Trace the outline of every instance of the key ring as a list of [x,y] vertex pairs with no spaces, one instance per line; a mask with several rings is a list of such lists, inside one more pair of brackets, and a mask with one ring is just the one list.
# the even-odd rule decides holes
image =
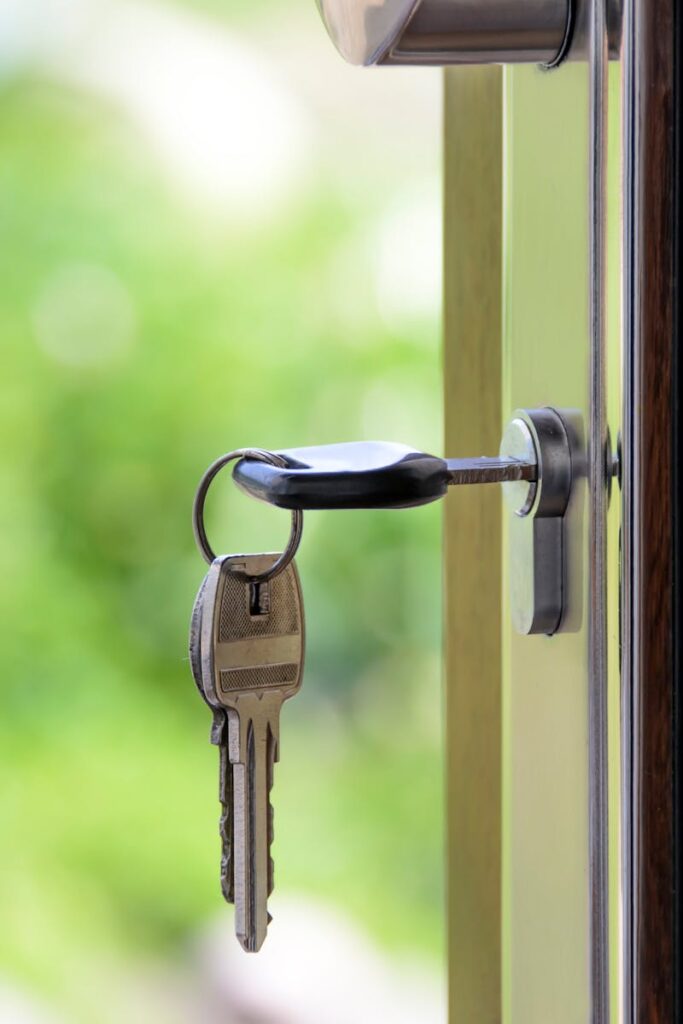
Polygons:
[[[280,467],[287,467],[287,462],[283,457],[267,450],[255,448],[247,448],[235,450],[224,455],[211,464],[202,477],[197,490],[193,507],[193,530],[196,541],[202,555],[207,563],[211,564],[216,556],[208,541],[204,523],[204,509],[206,497],[211,483],[220,470],[232,461],[244,458],[265,462]],[[264,572],[250,576],[252,582],[265,582],[272,579],[284,570],[293,559],[300,544],[303,526],[303,511],[296,509],[292,511],[291,531],[286,548],[269,569]]]

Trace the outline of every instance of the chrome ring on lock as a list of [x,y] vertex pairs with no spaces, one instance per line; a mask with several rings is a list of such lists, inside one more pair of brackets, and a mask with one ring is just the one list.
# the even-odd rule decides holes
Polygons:
[[[195,497],[193,508],[193,532],[200,551],[206,562],[210,564],[215,560],[216,556],[208,540],[204,523],[204,510],[207,493],[213,480],[221,470],[231,462],[245,458],[268,463],[283,468],[287,466],[286,460],[280,455],[263,449],[253,448],[233,450],[222,456],[209,466],[200,481]],[[281,573],[292,561],[298,549],[301,539],[303,527],[303,511],[293,509],[289,540],[284,550],[267,571],[249,577],[254,582],[265,582],[271,580]]]

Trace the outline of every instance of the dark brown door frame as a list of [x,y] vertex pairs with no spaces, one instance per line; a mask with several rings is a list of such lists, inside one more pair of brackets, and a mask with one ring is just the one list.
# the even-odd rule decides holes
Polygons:
[[674,1016],[676,1021],[683,1019],[683,949],[681,944],[683,928],[683,707],[680,682],[683,677],[683,354],[680,350],[683,321],[683,232],[680,227],[683,208],[681,200],[681,177],[683,173],[683,3],[679,0],[671,0],[673,7],[673,164],[674,199],[672,205],[674,231],[673,248],[673,333],[672,342],[674,387],[673,398],[673,480],[674,558],[674,651],[672,688],[673,692],[674,768],[673,806],[674,820],[673,840],[674,848],[673,866],[675,893],[673,931]]
[[624,489],[622,631],[623,638],[625,874],[626,1021],[641,1024],[680,1021],[678,922],[680,917],[679,802],[678,772],[681,726],[677,684],[682,656],[683,586],[683,486],[679,467],[683,450],[681,406],[683,375],[677,348],[679,309],[680,241],[678,184],[680,40],[679,0],[626,0],[624,30],[625,187],[624,192],[625,322],[623,484]]

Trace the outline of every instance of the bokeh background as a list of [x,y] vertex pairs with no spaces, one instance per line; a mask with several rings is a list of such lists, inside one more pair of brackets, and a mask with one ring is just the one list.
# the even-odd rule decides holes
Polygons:
[[[194,1022],[320,1024],[443,1020],[443,921],[439,509],[307,514],[299,563],[307,610],[308,650],[304,689],[282,712],[282,757],[275,780],[275,919],[263,954],[247,958],[232,937],[232,912],[219,900],[216,751],[208,742],[210,718],[191,681],[186,652],[188,617],[204,568],[191,536],[190,511],[195,485],[209,460],[238,445],[281,446],[386,438],[440,452],[440,76],[429,70],[346,68],[324,34],[312,0],[155,0],[3,0],[0,4],[0,604],[0,1021],[7,1022]],[[225,551],[277,550],[288,534],[287,516],[238,494],[226,476],[212,497],[208,516],[215,547]]]

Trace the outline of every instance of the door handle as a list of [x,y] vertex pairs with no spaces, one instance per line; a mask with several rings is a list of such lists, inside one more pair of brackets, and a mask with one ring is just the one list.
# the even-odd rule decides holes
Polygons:
[[569,432],[561,415],[552,408],[517,411],[506,427],[498,456],[445,459],[397,444],[385,442],[357,442],[277,451],[283,466],[244,457],[234,465],[233,478],[242,490],[262,501],[290,510],[333,509],[403,509],[427,504],[443,497],[450,486],[502,483],[510,516],[510,591],[513,626],[522,634],[555,633],[561,625],[565,596],[564,519],[570,497],[574,464]]
[[383,64],[443,65],[450,64],[533,63],[555,66],[565,55],[571,42],[574,24],[574,0],[316,0],[323,20],[336,47],[348,62],[361,65]]

